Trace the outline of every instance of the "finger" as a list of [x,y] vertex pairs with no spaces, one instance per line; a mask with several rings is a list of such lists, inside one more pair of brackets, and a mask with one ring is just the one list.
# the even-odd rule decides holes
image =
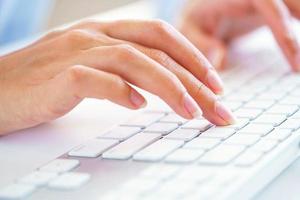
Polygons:
[[181,28],[181,32],[205,55],[216,69],[221,70],[225,68],[227,50],[225,44],[220,40],[203,32],[204,31],[200,30],[199,26],[192,22],[185,22],[185,24]]
[[176,75],[183,84],[188,91],[198,104],[203,112],[205,118],[212,122],[213,124],[220,125],[226,125],[234,123],[235,119],[231,111],[229,110],[217,100],[217,98],[215,94],[196,78],[187,70],[181,66],[165,53],[161,51],[155,49],[151,49],[137,45],[134,46],[142,52],[156,61]]
[[[111,38],[110,41],[111,44],[116,45],[127,44],[133,47],[143,53],[157,62],[177,76],[181,82],[198,104],[201,108],[204,113],[204,116],[208,119],[213,123],[219,125],[223,125],[232,124],[235,120],[232,112],[219,103],[215,94],[213,93],[187,70],[181,66],[169,56],[165,53],[159,50],[148,48],[144,46],[138,44],[116,39]],[[221,113],[217,111],[221,109],[215,109],[220,106],[225,111]]]
[[254,0],[254,4],[257,9],[263,16],[270,27],[277,41],[288,60],[294,71],[300,71],[300,52],[299,45],[297,41],[294,33],[292,29],[291,18],[288,8],[285,5],[282,0]]
[[284,1],[289,8],[293,15],[294,16],[298,18],[299,20],[300,18],[300,1],[296,0],[284,0]]
[[103,31],[108,35],[114,38],[120,39],[137,43],[148,47],[158,49],[165,52],[177,62],[191,72],[202,82],[214,92],[217,93],[223,93],[223,84],[220,78],[212,66],[209,62],[195,46],[191,43],[175,29],[169,25],[161,21],[127,21],[117,21],[112,23],[102,24],[99,28]]
[[71,65],[78,63],[96,68],[110,73],[117,74],[130,83],[133,84],[158,96],[162,99],[177,113],[183,117],[190,119],[197,117],[202,114],[201,110],[197,104],[187,92],[185,88],[175,75],[153,60],[131,46],[122,44],[124,45],[109,46],[93,48],[85,51],[82,55],[73,60]]
[[45,99],[49,102],[45,103],[49,112],[50,110],[51,116],[48,118],[55,118],[64,114],[69,111],[83,99],[88,98],[106,99],[131,109],[137,109],[145,106],[146,102],[142,95],[126,83],[123,79],[116,75],[101,71],[89,67],[77,65],[79,66],[74,66],[67,69],[48,82],[46,85],[41,88],[44,91],[52,91],[52,94]]
[[[215,94],[213,93],[187,70],[181,66],[169,56],[165,53],[159,50],[148,48],[144,46],[138,44],[116,39],[111,38],[109,42],[113,45],[118,45],[127,44],[133,47],[143,53],[157,62],[177,76],[181,82],[198,104],[204,112],[204,116],[208,119],[213,123],[219,125],[224,125],[231,124],[235,121],[232,112],[219,103]],[[220,109],[216,109],[216,107],[223,107],[224,112],[220,113],[216,112]]]

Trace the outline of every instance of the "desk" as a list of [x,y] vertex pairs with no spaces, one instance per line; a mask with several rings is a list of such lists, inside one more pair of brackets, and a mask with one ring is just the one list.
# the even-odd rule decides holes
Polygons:
[[[83,141],[93,137],[105,129],[137,113],[105,101],[89,100],[85,100],[71,112],[65,116],[50,123],[41,125],[37,127],[17,132],[17,133],[1,137],[0,142],[0,170],[1,172],[0,187],[12,182],[16,178],[24,175],[47,162],[59,156]],[[298,180],[300,180],[300,160],[298,160],[272,183],[272,184],[255,198],[259,200],[272,199],[291,199],[298,195]],[[89,18],[106,20],[126,18],[152,18],[156,15],[154,13],[155,8],[150,2],[144,1],[139,2],[98,15]],[[6,53],[22,46],[28,42],[16,44],[4,48],[0,50],[0,54]],[[151,97],[149,103],[150,107],[159,105],[164,106],[159,99]]]

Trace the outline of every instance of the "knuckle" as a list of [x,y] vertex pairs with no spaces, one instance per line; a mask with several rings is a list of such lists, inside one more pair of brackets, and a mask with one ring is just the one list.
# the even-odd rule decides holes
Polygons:
[[152,26],[154,30],[157,34],[161,34],[166,35],[164,34],[169,34],[170,28],[171,30],[171,25],[168,24],[168,23],[161,20],[154,20],[150,23],[152,23]]
[[66,107],[63,107],[55,105],[51,105],[46,108],[46,112],[44,113],[48,113],[48,116],[46,116],[47,120],[49,118],[56,118],[63,115],[64,114],[70,110]]
[[171,64],[172,60],[167,53],[164,52],[159,50],[151,50],[151,54],[154,58],[156,60],[161,64],[165,66],[169,66]]
[[78,65],[72,67],[67,70],[67,76],[69,83],[70,81],[71,87],[77,87],[75,86],[79,84],[77,83],[80,83],[84,75],[84,73],[82,69],[82,66]]
[[97,27],[103,24],[103,22],[100,22],[96,20],[92,19],[86,19],[84,20],[83,20],[77,23],[74,27],[85,28],[91,28],[96,26]]
[[54,30],[54,31],[47,33],[44,37],[43,35],[42,39],[49,39],[54,37],[62,33],[64,31],[60,30]]
[[118,58],[122,60],[127,60],[134,59],[136,57],[137,51],[134,47],[131,46],[126,44],[122,44],[122,45],[115,46],[113,50]]
[[86,42],[91,40],[92,38],[86,31],[78,29],[73,29],[75,30],[71,30],[66,33],[65,38],[67,41],[69,43],[73,45],[76,44],[81,44],[82,42]]
[[95,22],[96,24],[96,22],[90,19],[86,19],[88,20],[85,20],[78,22],[79,23],[75,26],[81,27],[81,26],[85,27],[86,26],[93,25]]
[[112,76],[112,80],[110,86],[109,84],[109,89],[111,89],[110,91],[114,90],[117,92],[115,93],[119,93],[123,91],[124,91],[124,90],[126,86],[125,82],[123,81],[121,77],[114,75],[116,76]]

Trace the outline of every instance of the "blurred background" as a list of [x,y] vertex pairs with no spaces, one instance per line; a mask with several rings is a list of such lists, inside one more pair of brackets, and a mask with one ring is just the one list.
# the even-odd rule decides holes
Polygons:
[[0,0],[0,47],[15,42],[29,38],[35,35],[61,25],[67,23],[86,17],[100,13],[118,7],[131,3],[138,0]]
[[[131,2],[138,1],[136,0],[74,0],[56,0],[56,2],[54,3],[52,11],[49,18],[48,27],[50,28],[69,22],[101,12],[120,6],[127,4]],[[65,9],[68,8],[67,10]]]
[[[16,41],[23,40],[32,36],[61,25],[67,23],[96,14],[137,1],[143,1],[141,0],[0,0],[0,47]],[[145,1],[150,1],[154,3],[157,8],[157,17],[165,20],[171,23],[178,11],[179,5],[184,3],[186,0],[142,0]]]

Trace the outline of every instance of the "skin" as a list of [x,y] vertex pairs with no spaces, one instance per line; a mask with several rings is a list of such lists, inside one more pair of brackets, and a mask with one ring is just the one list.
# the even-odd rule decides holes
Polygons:
[[231,112],[217,101],[216,94],[223,92],[222,83],[213,67],[197,48],[175,29],[162,21],[141,21],[124,20],[104,23],[92,21],[80,23],[64,30],[60,30],[50,33],[31,45],[16,52],[0,57],[0,134],[4,134],[30,127],[56,119],[66,114],[85,98],[107,99],[113,102],[131,109],[138,109],[145,106],[146,102],[143,96],[129,85],[134,85],[158,96],[163,100],[178,114],[185,118],[190,119],[197,117],[201,114],[213,123],[219,125],[226,125],[234,122],[234,118]]
[[224,69],[226,61],[227,47],[230,41],[263,25],[268,25],[280,47],[290,64],[292,70],[296,71],[300,71],[300,54],[299,45],[293,32],[291,25],[291,18],[294,17],[300,19],[300,0],[189,0],[184,9],[182,18],[179,24],[179,28],[184,35],[199,49],[203,52],[216,68],[220,69]]

